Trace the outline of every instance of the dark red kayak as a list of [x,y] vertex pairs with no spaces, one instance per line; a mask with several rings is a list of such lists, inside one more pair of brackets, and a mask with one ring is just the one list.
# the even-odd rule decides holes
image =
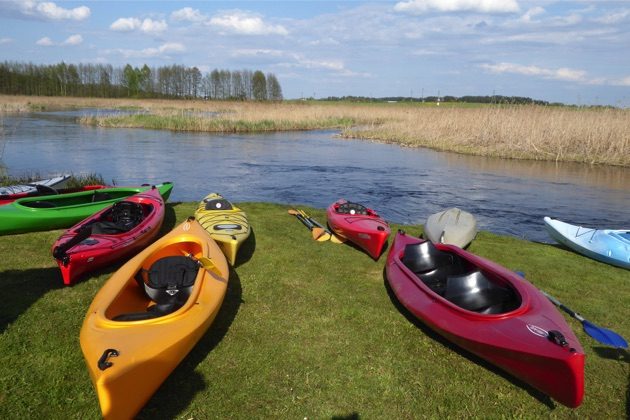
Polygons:
[[344,199],[340,199],[328,207],[327,212],[327,221],[331,229],[335,234],[352,242],[364,250],[375,259],[378,259],[390,234],[390,228],[387,222],[374,211],[360,204],[349,202]]
[[28,197],[34,197],[70,193],[95,190],[99,189],[108,188],[104,185],[90,185],[74,188],[53,189],[55,188],[42,185],[34,185],[36,191],[16,193],[14,194],[4,194],[0,195],[0,205],[8,204],[18,199]]
[[164,201],[158,188],[154,187],[143,192],[133,195],[106,208],[70,228],[56,240],[52,248],[53,257],[57,260],[65,285],[72,285],[83,274],[111,264],[136,253],[148,246],[156,237],[163,223],[165,212]]
[[581,404],[584,391],[584,350],[563,317],[541,292],[520,276],[497,264],[451,245],[435,244],[398,232],[389,252],[386,265],[386,277],[399,301],[415,316],[445,338],[504,370],[565,405],[574,408]]

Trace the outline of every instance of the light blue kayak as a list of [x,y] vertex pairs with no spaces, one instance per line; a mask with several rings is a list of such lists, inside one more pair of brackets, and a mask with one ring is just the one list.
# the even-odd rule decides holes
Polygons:
[[577,252],[596,260],[620,267],[630,269],[630,230],[617,230],[588,228],[572,225],[546,216],[544,220],[546,228],[551,237],[560,243]]

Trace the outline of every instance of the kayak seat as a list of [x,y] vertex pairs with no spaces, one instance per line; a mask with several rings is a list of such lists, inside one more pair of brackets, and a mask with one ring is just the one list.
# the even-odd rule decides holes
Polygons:
[[233,209],[232,205],[228,200],[224,199],[207,199],[209,200],[204,200],[205,204],[205,210],[231,210]]
[[145,293],[156,304],[149,307],[146,312],[142,312],[122,314],[112,318],[117,321],[129,321],[154,318],[167,315],[179,309],[188,300],[196,279],[199,268],[198,264],[190,258],[185,256],[168,256],[155,261],[148,270],[141,269],[135,278]]
[[489,280],[481,271],[474,271],[467,274],[456,276],[448,276],[446,283],[445,298],[458,306],[471,311],[487,314],[493,314],[502,313],[514,309],[519,305],[515,293],[508,287],[500,286]]
[[124,233],[129,231],[141,223],[144,218],[144,211],[142,205],[138,203],[127,201],[122,201],[114,204],[108,212],[106,212],[100,220],[92,224],[93,233],[98,234],[113,234]]
[[112,198],[111,194],[104,192],[100,192],[96,191],[92,196],[92,202],[97,202],[102,201],[111,200]]
[[368,215],[368,209],[364,206],[360,204],[356,203],[347,202],[339,205],[335,209],[337,213],[344,214]]
[[426,241],[421,243],[406,245],[402,261],[404,265],[417,275],[420,280],[438,294],[443,295],[445,291],[447,277],[453,275],[460,275],[466,273],[466,267],[464,261],[458,256],[454,254],[440,250],[430,241]]

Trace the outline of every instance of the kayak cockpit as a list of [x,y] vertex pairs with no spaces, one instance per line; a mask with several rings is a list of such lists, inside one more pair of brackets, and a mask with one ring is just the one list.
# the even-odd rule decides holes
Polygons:
[[435,293],[463,309],[483,314],[498,314],[510,312],[518,308],[521,303],[519,296],[508,283],[483,272],[466,260],[451,252],[440,250],[430,241],[410,244],[405,247],[402,262],[419,279]]
[[111,201],[119,200],[127,197],[131,194],[127,190],[123,189],[118,190],[114,189],[109,189],[105,192],[97,190],[76,193],[53,195],[42,197],[36,197],[20,199],[19,204],[25,207],[36,208],[59,208],[82,205],[90,204],[98,202]]
[[153,204],[145,203],[141,203],[123,200],[116,203],[90,224],[92,227],[92,233],[97,234],[120,234],[128,232],[140,224],[144,219],[150,215],[154,208]]
[[194,242],[178,242],[164,248],[153,254],[143,262],[133,277],[129,278],[120,291],[105,311],[105,317],[114,321],[136,321],[157,318],[173,313],[187,304],[192,294],[195,284],[201,281],[199,277],[205,272],[201,269],[196,257],[203,255],[201,244]]

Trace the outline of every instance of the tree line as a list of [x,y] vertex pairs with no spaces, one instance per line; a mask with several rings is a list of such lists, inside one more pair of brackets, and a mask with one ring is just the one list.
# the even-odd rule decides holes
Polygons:
[[64,62],[48,65],[4,61],[0,66],[0,93],[12,95],[65,96],[124,98],[122,97],[190,99],[199,98],[229,100],[270,100],[274,101],[283,99],[282,88],[276,76],[272,73],[266,74],[259,70],[241,70],[233,71],[216,69],[204,74],[196,67],[177,65],[150,67],[145,64],[141,67],[134,67],[128,64],[123,67],[115,67],[109,64],[68,64]]
[[407,97],[401,96],[376,98],[357,96],[329,97],[320,99],[324,101],[337,101],[360,102],[452,102],[475,103],[500,104],[525,104],[548,105],[563,105],[558,103],[550,103],[547,101],[533,99],[528,97],[495,95],[489,96],[466,96],[458,97],[446,95],[438,97],[437,96],[415,97]]

